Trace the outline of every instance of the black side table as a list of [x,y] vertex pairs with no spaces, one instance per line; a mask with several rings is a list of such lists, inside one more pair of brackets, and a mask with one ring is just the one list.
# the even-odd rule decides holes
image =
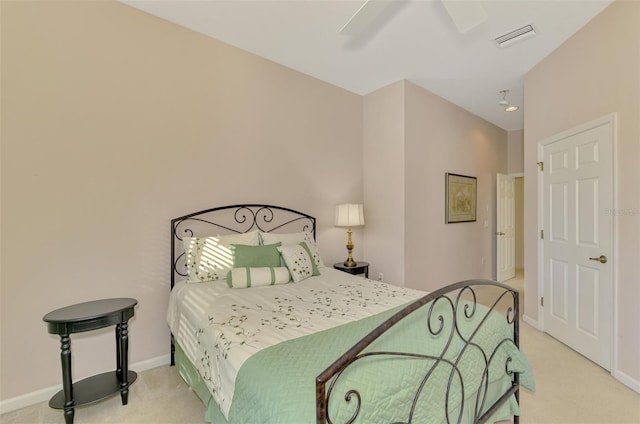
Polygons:
[[368,278],[369,270],[368,272],[369,266],[369,262],[357,262],[355,266],[351,267],[347,267],[342,262],[334,264],[333,267],[336,269],[355,275],[363,274],[364,272],[366,278]]
[[[114,298],[87,302],[74,305],[55,310],[45,315],[42,319],[48,323],[48,333],[59,335],[61,340],[61,361],[62,367],[63,389],[51,398],[49,406],[56,409],[64,409],[65,424],[73,424],[74,414],[74,408],[89,404],[120,392],[123,406],[128,403],[129,386],[137,379],[137,374],[133,371],[128,370],[128,320],[134,316],[134,307],[137,303],[137,299],[127,298]],[[70,334],[99,329],[116,324],[116,370],[86,378],[73,384],[71,372],[71,348]]]

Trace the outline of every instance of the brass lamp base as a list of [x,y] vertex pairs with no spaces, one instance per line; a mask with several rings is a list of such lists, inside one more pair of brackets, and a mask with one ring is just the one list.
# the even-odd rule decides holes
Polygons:
[[355,267],[357,264],[350,255],[349,255],[348,259],[343,263],[344,266],[349,267]]
[[352,231],[349,227],[347,231],[348,235],[348,239],[346,247],[348,251],[348,256],[347,260],[343,263],[344,266],[349,267],[355,267],[357,264],[354,260],[352,256],[352,251],[354,247],[352,240]]

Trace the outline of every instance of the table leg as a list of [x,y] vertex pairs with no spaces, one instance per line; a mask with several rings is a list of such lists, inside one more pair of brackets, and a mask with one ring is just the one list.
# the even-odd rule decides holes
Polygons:
[[128,323],[125,321],[117,325],[116,332],[118,337],[117,368],[118,375],[120,380],[122,405],[127,405],[129,391],[128,384]]
[[61,361],[62,369],[63,389],[65,402],[64,405],[64,416],[66,424],[72,424],[74,419],[74,411],[73,388],[71,366],[71,341],[68,334],[60,335],[61,339]]
[[117,324],[115,329],[116,345],[116,374],[117,378],[121,381],[122,377],[121,350],[121,324]]

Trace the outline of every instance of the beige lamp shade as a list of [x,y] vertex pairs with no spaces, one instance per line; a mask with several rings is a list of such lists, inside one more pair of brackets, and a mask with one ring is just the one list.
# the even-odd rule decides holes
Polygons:
[[363,210],[363,204],[342,204],[336,206],[335,211],[335,226],[340,227],[348,227],[346,228],[361,226],[365,225]]

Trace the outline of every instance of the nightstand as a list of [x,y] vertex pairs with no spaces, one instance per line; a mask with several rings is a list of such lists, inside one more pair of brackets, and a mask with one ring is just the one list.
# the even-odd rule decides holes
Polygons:
[[343,262],[337,263],[333,265],[335,269],[355,275],[364,274],[367,279],[369,275],[369,263],[361,261],[362,262],[356,262],[356,265],[352,267],[345,266]]
[[[134,316],[134,308],[137,303],[137,299],[127,298],[116,298],[92,301],[65,307],[51,312],[44,316],[43,320],[48,323],[48,333],[60,335],[61,345],[61,359],[63,382],[63,389],[50,399],[49,406],[56,409],[64,409],[65,424],[72,424],[74,419],[74,408],[90,404],[114,394],[120,393],[123,406],[128,404],[129,387],[137,378],[137,373],[128,369],[128,320]],[[90,377],[74,383],[72,379],[71,348],[70,334],[94,330],[113,325],[116,326],[115,334],[116,342],[116,370]]]

